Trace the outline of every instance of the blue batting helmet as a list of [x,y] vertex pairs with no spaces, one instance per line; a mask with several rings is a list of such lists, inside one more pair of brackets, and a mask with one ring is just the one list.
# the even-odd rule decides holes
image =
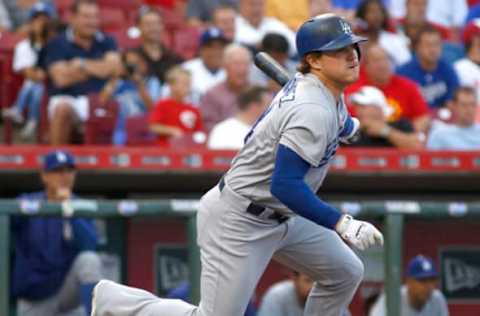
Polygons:
[[296,44],[299,56],[302,57],[311,52],[317,52],[337,50],[353,44],[357,44],[367,40],[366,38],[353,34],[350,24],[344,19],[332,13],[319,15],[305,22],[298,31],[296,37]]

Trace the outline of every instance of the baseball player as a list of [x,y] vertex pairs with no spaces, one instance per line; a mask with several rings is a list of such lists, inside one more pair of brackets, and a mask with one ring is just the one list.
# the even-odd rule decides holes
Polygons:
[[383,244],[383,236],[373,225],[341,213],[316,195],[328,171],[329,163],[335,154],[340,140],[347,140],[354,136],[359,126],[358,120],[349,116],[343,100],[342,90],[357,79],[359,74],[359,43],[366,40],[353,34],[350,25],[342,18],[333,14],[324,14],[306,21],[296,35],[297,48],[301,59],[298,73],[276,96],[269,107],[259,118],[245,138],[245,144],[233,161],[231,167],[218,184],[202,197],[197,214],[198,241],[201,251],[201,300],[198,307],[181,301],[159,298],[147,292],[102,280],[94,289],[92,316],[160,315],[165,316],[242,316],[261,275],[272,258],[294,270],[305,274],[315,281],[305,305],[304,316],[339,316],[350,302],[363,276],[364,266],[349,246],[363,250],[371,246]]

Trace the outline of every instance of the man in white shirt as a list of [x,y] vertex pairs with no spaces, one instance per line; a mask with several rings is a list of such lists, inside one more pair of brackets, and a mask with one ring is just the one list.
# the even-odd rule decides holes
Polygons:
[[225,120],[215,125],[210,133],[207,145],[209,149],[226,150],[238,150],[243,147],[245,137],[258,117],[264,112],[271,100],[271,95],[265,87],[253,86],[248,88],[239,95],[238,100],[238,111],[236,115]]
[[475,123],[475,113],[478,107],[476,94],[474,89],[470,87],[461,87],[455,92],[454,97],[449,106],[452,116],[452,124],[438,124],[431,130],[426,147],[431,150],[480,150],[480,123]]
[[266,33],[278,33],[286,37],[289,43],[290,49],[290,56],[296,55],[295,33],[285,24],[274,18],[265,16],[265,0],[240,0],[239,7],[239,13],[236,18],[235,23],[236,34],[235,35],[235,42],[246,45],[253,48],[259,43]]
[[466,52],[466,56],[462,59],[459,60],[453,65],[459,79],[460,85],[465,86],[469,86],[475,89],[479,98],[480,98],[480,19],[474,19],[466,26],[463,35],[463,39]]
[[[449,314],[446,300],[442,293],[436,288],[438,273],[431,259],[422,255],[418,255],[411,260],[408,266],[407,273],[407,279],[406,284],[401,289],[401,316],[448,316]],[[381,295],[370,311],[368,316],[387,316],[385,292]]]
[[182,65],[184,69],[189,70],[192,75],[192,101],[194,104],[198,104],[201,97],[206,91],[226,78],[225,70],[222,67],[223,52],[228,41],[224,36],[221,30],[214,27],[210,27],[204,31],[200,38],[199,53],[199,57],[187,61]]

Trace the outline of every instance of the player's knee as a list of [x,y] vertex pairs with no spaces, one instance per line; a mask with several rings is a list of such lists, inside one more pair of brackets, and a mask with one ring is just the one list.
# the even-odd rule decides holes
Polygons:
[[344,277],[346,280],[350,280],[351,282],[355,284],[359,284],[363,278],[364,272],[364,266],[363,262],[357,257],[355,256],[344,266],[345,272]]

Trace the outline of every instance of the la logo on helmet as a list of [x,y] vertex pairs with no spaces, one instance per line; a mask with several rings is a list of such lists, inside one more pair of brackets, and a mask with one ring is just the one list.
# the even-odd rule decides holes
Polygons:
[[351,34],[352,32],[350,25],[346,22],[342,20],[340,20],[340,22],[342,29],[345,34]]

